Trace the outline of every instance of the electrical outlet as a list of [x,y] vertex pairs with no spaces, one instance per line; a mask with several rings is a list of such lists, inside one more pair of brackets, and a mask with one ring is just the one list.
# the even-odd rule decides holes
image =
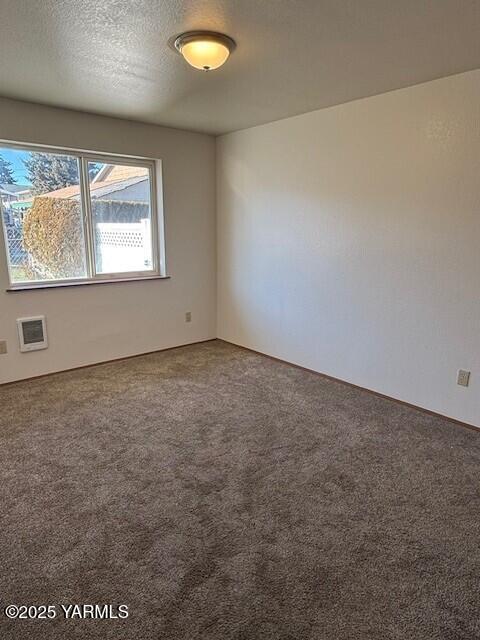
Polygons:
[[7,352],[7,342],[6,340],[2,340],[1,342],[0,340],[0,355],[6,354]]
[[459,370],[458,373],[457,380],[457,384],[461,386],[468,387],[469,385],[470,374],[471,372],[463,370]]
[[190,323],[192,320],[192,315],[190,311],[187,311],[185,314],[185,321],[186,323]]

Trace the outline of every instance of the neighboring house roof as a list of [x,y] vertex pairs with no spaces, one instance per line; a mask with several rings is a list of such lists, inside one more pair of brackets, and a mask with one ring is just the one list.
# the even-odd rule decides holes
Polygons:
[[29,193],[31,188],[31,187],[24,185],[13,184],[5,183],[0,183],[0,191],[9,195],[19,195],[25,193]]
[[118,164],[113,165],[111,164],[107,164],[102,167],[93,180],[92,184],[98,182],[123,180],[140,176],[148,176],[148,168],[144,167],[140,167]]
[[144,175],[142,176],[138,176],[127,178],[129,179],[118,180],[111,182],[96,183],[95,185],[90,185],[96,187],[93,194],[93,198],[98,198],[117,192],[122,191],[134,185],[145,181],[148,179],[148,175]]
[[[40,194],[40,197],[47,197],[67,199],[73,198],[80,195],[80,185],[73,185],[42,194]],[[90,185],[90,190],[93,191],[109,183],[101,182],[99,183]]]
[[[148,173],[147,175],[132,177],[125,180],[118,180],[112,181],[108,180],[97,182],[92,182],[90,185],[90,191],[93,198],[97,198],[119,191],[121,191],[148,178]],[[39,197],[47,197],[67,199],[75,199],[79,198],[80,192],[80,185],[74,185],[43,194]]]

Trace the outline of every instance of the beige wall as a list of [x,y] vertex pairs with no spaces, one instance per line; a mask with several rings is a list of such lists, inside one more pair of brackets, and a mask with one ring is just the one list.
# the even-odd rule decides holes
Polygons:
[[[215,337],[215,143],[212,137],[182,131],[13,101],[0,98],[0,139],[158,158],[163,164],[164,203],[167,263],[170,280],[110,284],[29,292],[5,293],[8,282],[4,250],[0,246],[0,339],[8,339],[8,355],[0,355],[0,383],[101,361]],[[15,319],[19,317],[46,314],[50,345],[47,350],[23,354],[19,353]],[[186,324],[183,317],[186,311],[192,311],[192,324]]]
[[[218,269],[218,336],[480,426],[480,190],[478,186],[480,70],[239,132],[217,139]],[[163,160],[167,258],[170,280],[15,293],[8,293],[5,261],[0,250],[0,339],[8,340],[9,355],[0,356],[0,383],[21,378],[215,337],[215,143],[210,136],[0,99],[0,138],[159,158]],[[47,351],[19,354],[15,318],[35,314],[47,315],[50,343]],[[468,390],[454,384],[458,367],[473,371]],[[193,312],[193,323],[184,323],[184,312]]]
[[[296,117],[221,137],[217,141],[218,331],[220,337],[480,426],[480,129],[479,125],[480,71],[475,71]],[[467,389],[455,385],[458,368],[472,370],[471,386]]]

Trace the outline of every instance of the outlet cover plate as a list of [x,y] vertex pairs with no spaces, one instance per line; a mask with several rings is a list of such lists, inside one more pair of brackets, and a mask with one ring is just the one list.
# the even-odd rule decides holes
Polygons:
[[463,370],[459,370],[458,372],[457,379],[457,384],[464,387],[468,387],[469,385],[470,375],[470,371]]

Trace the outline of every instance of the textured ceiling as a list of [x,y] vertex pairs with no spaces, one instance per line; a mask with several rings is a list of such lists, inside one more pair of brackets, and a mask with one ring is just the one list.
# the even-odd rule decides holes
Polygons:
[[[0,92],[2,96],[213,133],[223,133],[480,67],[480,0],[1,0],[0,43]],[[190,68],[166,43],[172,36],[189,29],[207,29],[225,32],[235,38],[239,47],[222,69],[206,74]]]

